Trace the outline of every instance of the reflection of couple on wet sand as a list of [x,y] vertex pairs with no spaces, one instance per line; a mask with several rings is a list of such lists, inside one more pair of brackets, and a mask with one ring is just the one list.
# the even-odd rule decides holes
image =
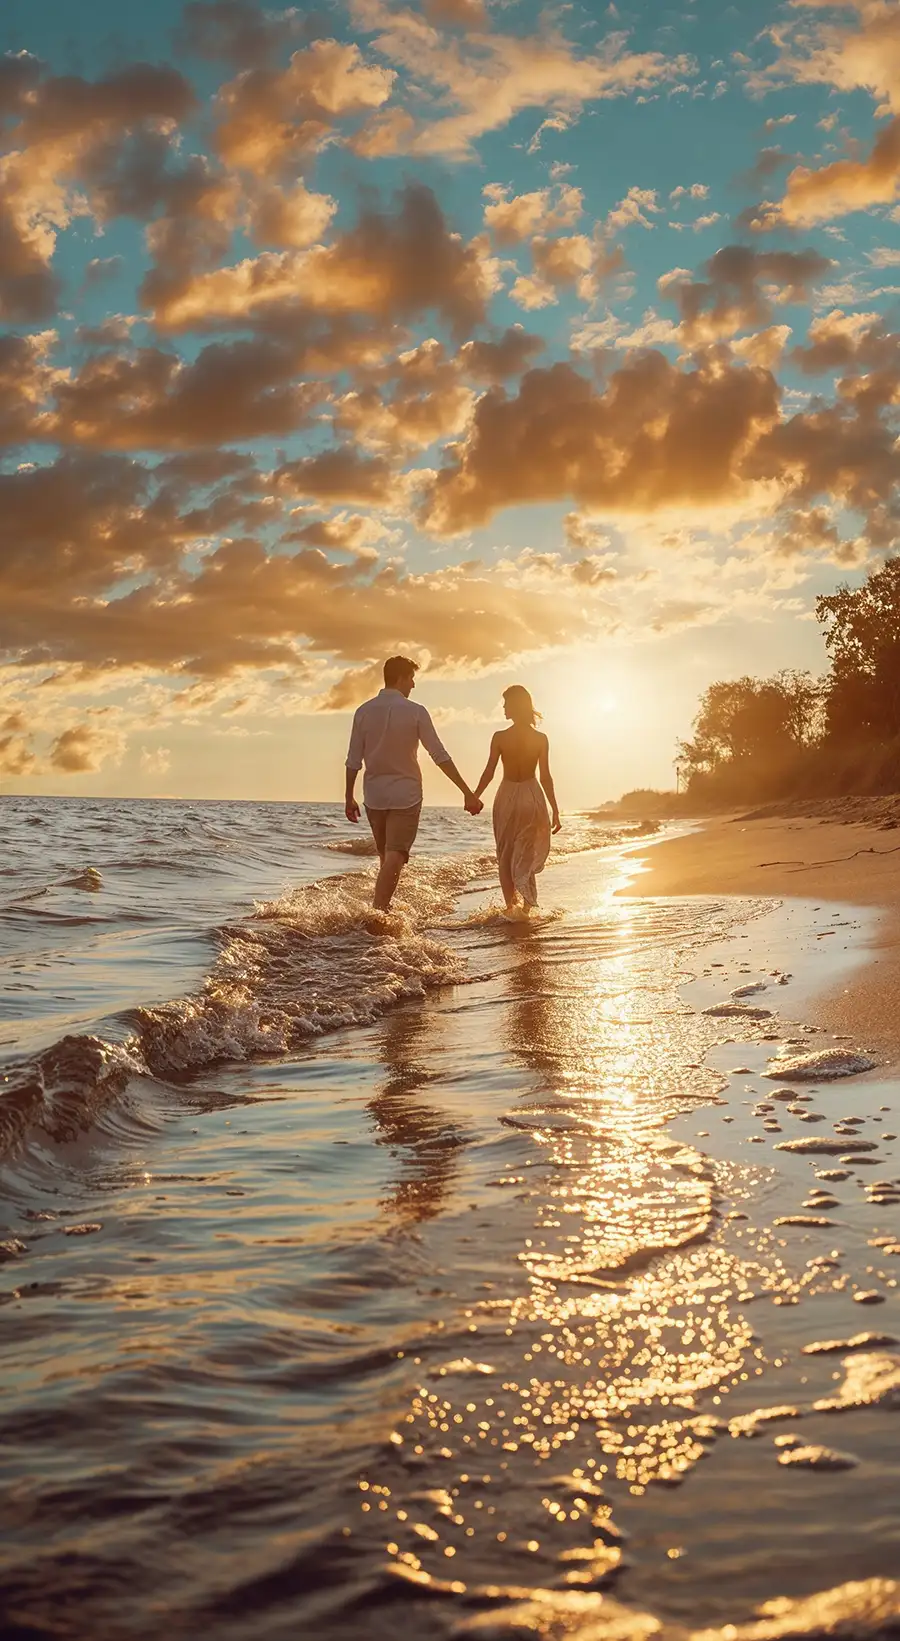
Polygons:
[[504,775],[493,804],[493,819],[500,883],[509,919],[526,918],[537,903],[536,874],[542,870],[549,854],[552,810],[552,832],[559,832],[561,823],[549,763],[549,738],[536,728],[537,716],[528,690],[517,684],[503,692],[504,708],[510,727],[493,735],[487,764],[474,792],[466,783],[439,739],[427,709],[410,700],[418,665],[399,655],[384,663],[384,688],[355,712],[346,764],[345,816],[358,823],[361,811],[354,795],[358,772],[364,767],[364,803],[381,863],[374,890],[374,908],[387,911],[416,836],[422,804],[422,785],[417,752],[420,742],[445,775],[463,794],[465,811],[474,816],[483,810],[481,795],[491,783],[501,761]]

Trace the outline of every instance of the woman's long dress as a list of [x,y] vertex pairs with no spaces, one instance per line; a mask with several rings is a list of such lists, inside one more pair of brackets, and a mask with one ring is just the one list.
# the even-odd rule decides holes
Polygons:
[[499,867],[507,872],[526,906],[537,906],[536,875],[542,871],[549,855],[551,842],[550,821],[545,797],[537,778],[515,781],[503,778],[493,804],[493,825]]

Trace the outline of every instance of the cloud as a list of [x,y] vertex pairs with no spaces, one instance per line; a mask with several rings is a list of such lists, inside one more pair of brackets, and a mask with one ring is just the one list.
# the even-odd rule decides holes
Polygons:
[[477,242],[466,243],[449,229],[432,189],[412,183],[402,191],[393,215],[372,208],[363,212],[356,226],[337,236],[332,243],[297,252],[268,253],[204,273],[168,290],[157,304],[153,318],[160,328],[172,331],[222,324],[232,326],[287,312],[295,326],[297,315],[364,316],[393,321],[410,319],[429,311],[436,312],[457,330],[467,329],[481,320],[497,274]]
[[283,248],[303,249],[321,239],[337,210],[337,202],[330,196],[312,192],[301,182],[289,189],[267,188],[257,195],[252,209],[251,226],[253,236],[258,244]]
[[79,76],[44,77],[43,67],[27,57],[17,71],[6,70],[2,92],[9,124],[0,138],[5,153],[0,158],[0,317],[26,323],[53,315],[61,293],[58,279],[50,267],[58,232],[90,205],[75,190],[80,183],[90,189],[128,134],[140,133],[148,123],[181,122],[193,111],[196,101],[189,83],[173,68],[137,63],[90,83]]
[[145,747],[141,749],[139,761],[141,770],[145,773],[154,776],[167,774],[171,766],[171,750],[167,747],[159,745],[155,747]]
[[[878,112],[893,115],[866,158],[850,157],[819,167],[797,166],[788,177],[783,200],[762,209],[757,224],[765,229],[782,223],[794,226],[808,225],[895,200],[900,190],[900,9],[881,0],[849,0],[833,8],[815,0],[803,0],[794,18],[769,30],[778,50],[771,67],[751,77],[751,87],[762,91],[784,83],[821,84],[846,92],[865,90],[878,101]],[[823,20],[813,14],[827,10],[832,14]],[[820,122],[827,129],[834,125],[834,118]],[[852,15],[837,19],[834,11]]]
[[484,28],[487,23],[487,13],[483,0],[425,0],[425,13],[429,20],[439,25],[456,26],[468,28]]
[[743,457],[778,415],[778,388],[770,373],[758,369],[705,367],[684,373],[657,352],[639,354],[612,374],[602,392],[567,364],[527,373],[514,399],[499,389],[489,390],[477,404],[469,436],[434,480],[424,502],[423,520],[434,532],[450,534],[482,524],[502,507],[571,497],[578,505],[606,511],[650,512],[666,506],[703,506],[746,498],[748,491],[743,472]]
[[466,343],[460,351],[460,363],[466,375],[476,382],[499,382],[521,373],[546,346],[543,338],[528,332],[518,324],[507,328],[497,340],[474,340]]
[[[550,26],[531,36],[476,31],[449,39],[419,14],[402,6],[395,8],[380,0],[354,0],[351,10],[356,26],[374,35],[373,47],[380,55],[414,77],[428,110],[419,118],[404,109],[377,114],[354,143],[359,153],[407,153],[464,160],[472,157],[474,143],[486,133],[504,128],[516,115],[531,107],[551,110],[543,128],[557,121],[568,123],[587,102],[645,90],[694,72],[693,60],[685,56],[669,58],[658,52],[629,52],[623,35],[609,35],[600,54],[579,56],[569,40]],[[435,115],[435,98],[451,111]]]
[[752,187],[767,181],[780,170],[795,164],[798,156],[786,152],[776,145],[761,149],[754,164],[742,179]]
[[42,647],[45,612],[79,599],[100,597],[119,581],[132,580],[145,574],[166,573],[176,565],[185,546],[202,538],[205,519],[180,512],[176,488],[166,483],[164,470],[159,476],[126,457],[75,452],[64,454],[46,467],[24,467],[12,473],[0,473],[0,509],[5,525],[0,537],[0,648]]
[[[792,19],[769,30],[778,52],[771,67],[751,77],[751,85],[760,91],[788,83],[827,85],[841,91],[865,90],[900,114],[900,15],[895,5],[879,0],[845,0],[833,6],[824,0],[802,0]],[[827,10],[831,15],[823,21],[813,17],[813,13]],[[838,21],[833,12],[853,13],[851,17]]]
[[884,345],[889,342],[892,354],[897,352],[898,338],[886,336],[883,318],[876,312],[846,313],[839,308],[811,322],[808,330],[806,345],[793,349],[791,361],[807,375],[849,368],[855,365],[872,367],[884,362]]
[[54,741],[49,754],[49,763],[53,769],[67,773],[84,773],[96,771],[105,763],[120,755],[123,745],[121,737],[111,732],[95,728],[88,724],[79,724],[64,730]]
[[0,447],[13,447],[27,443],[33,435],[36,416],[54,381],[54,373],[47,361],[47,355],[56,338],[52,331],[28,336],[0,335]]
[[[193,569],[186,568],[112,597],[64,598],[45,585],[40,611],[20,598],[14,611],[4,604],[0,635],[10,651],[33,665],[39,660],[110,674],[145,669],[209,681],[207,704],[215,702],[218,684],[239,672],[281,670],[303,688],[319,677],[329,656],[358,668],[395,649],[415,648],[447,672],[481,670],[520,655],[595,634],[599,626],[620,619],[566,560],[526,553],[490,566],[474,561],[417,575],[358,559],[346,564],[334,564],[325,552],[305,547],[295,554],[267,553],[260,543],[245,539],[224,543]],[[56,758],[72,771],[100,755],[101,744],[114,755],[114,736],[101,725],[77,726],[58,737]]]
[[269,61],[279,47],[310,31],[310,20],[293,7],[279,14],[264,11],[244,0],[189,0],[184,9],[177,42],[181,50],[211,61],[224,61],[236,68],[258,67]]
[[758,252],[740,245],[728,245],[720,249],[705,265],[706,280],[696,281],[679,268],[660,278],[659,289],[678,303],[685,341],[704,342],[769,323],[774,306],[809,300],[812,289],[835,264],[815,250]]
[[624,198],[607,214],[605,228],[607,233],[615,233],[634,225],[639,225],[650,230],[654,225],[650,217],[661,210],[656,191],[631,186]]
[[124,258],[119,255],[103,258],[93,258],[88,262],[83,279],[83,289],[91,289],[120,274],[124,268]]
[[[389,533],[386,526],[378,520],[364,514],[354,514],[344,511],[336,514],[329,519],[315,518],[296,526],[282,535],[282,543],[296,543],[350,554],[357,559],[373,563],[379,555],[377,551]],[[303,517],[305,509],[293,509],[292,517],[299,519]]]
[[347,670],[329,690],[320,706],[320,710],[327,712],[344,712],[351,710],[378,692],[383,682],[382,663],[376,661],[361,667]]
[[811,556],[846,567],[858,567],[868,555],[868,544],[856,537],[842,538],[831,513],[825,506],[799,508],[786,514],[775,530],[760,528],[751,531],[740,540],[740,551],[770,557],[776,560],[808,560]]
[[[889,550],[895,543],[900,525],[900,509],[896,500],[900,471],[900,454],[892,425],[880,415],[884,403],[867,402],[864,394],[858,403],[851,397],[836,403],[804,411],[772,427],[760,439],[748,462],[748,471],[761,478],[776,478],[785,488],[785,501],[795,508],[808,508],[824,497],[863,517],[865,549]],[[894,372],[892,392],[896,393],[898,375]]]
[[0,774],[13,777],[27,774],[33,771],[37,761],[32,745],[32,741],[24,714],[15,711],[0,718]]
[[556,302],[558,289],[574,285],[582,297],[588,301],[597,290],[594,274],[596,262],[596,246],[586,235],[573,235],[549,239],[539,235],[531,242],[533,275],[518,277],[510,292],[511,299],[526,309],[537,309]]
[[349,444],[319,454],[284,463],[274,472],[273,481],[277,490],[291,495],[336,503],[346,502],[376,506],[395,511],[406,511],[407,491],[401,479],[383,456],[366,457]]
[[382,107],[390,96],[394,80],[393,71],[365,61],[357,44],[316,39],[306,50],[294,52],[286,69],[249,68],[220,88],[216,100],[218,123],[215,140],[218,154],[227,165],[270,179],[295,174],[324,144],[338,121],[367,114]]
[[191,363],[157,347],[136,348],[128,352],[104,351],[88,359],[78,371],[55,379],[55,406],[36,422],[34,431],[44,438],[71,445],[87,445],[107,449],[183,449],[195,446],[213,446],[286,435],[308,424],[324,390],[314,382],[299,380],[304,352],[273,339],[257,339],[207,345]]
[[798,166],[788,175],[784,195],[779,204],[761,212],[759,226],[766,228],[783,223],[793,226],[805,226],[895,200],[900,192],[900,116],[891,120],[879,136],[867,158],[839,160],[818,169]]
[[488,184],[482,193],[492,202],[485,207],[484,223],[500,246],[508,247],[529,240],[538,233],[546,234],[555,230],[575,226],[583,211],[583,194],[580,188],[567,184],[510,197],[509,190],[498,184]]
[[371,384],[343,395],[336,403],[334,421],[338,434],[366,447],[399,454],[421,449],[462,430],[470,416],[475,394],[461,377],[459,357],[448,358],[440,342],[431,339],[401,355],[391,366],[379,372]]

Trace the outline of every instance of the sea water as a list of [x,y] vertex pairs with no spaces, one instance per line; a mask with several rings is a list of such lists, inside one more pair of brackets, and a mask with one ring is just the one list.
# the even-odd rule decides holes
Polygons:
[[[770,1598],[788,1599],[782,1634],[816,1634],[822,1592],[847,1583],[858,1634],[881,1634],[899,1544],[892,1413],[897,1400],[898,1090],[888,1079],[789,1082],[791,1061],[814,1052],[864,1052],[803,1027],[811,954],[827,950],[832,972],[861,952],[862,916],[851,909],[729,900],[621,900],[641,860],[624,829],[573,816],[541,884],[543,913],[526,928],[499,920],[487,819],[431,810],[391,917],[372,915],[369,845],[332,806],[3,800],[2,1198],[2,1593],[9,1636],[348,1638],[463,1634],[628,1635],[739,1624]],[[820,1151],[781,1149],[818,1136]]]

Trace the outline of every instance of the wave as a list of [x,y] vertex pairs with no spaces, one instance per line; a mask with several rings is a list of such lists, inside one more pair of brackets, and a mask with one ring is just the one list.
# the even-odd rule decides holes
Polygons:
[[88,892],[98,892],[102,887],[102,876],[98,869],[91,866],[87,866],[71,876],[60,880],[59,886],[66,887],[78,888]]
[[[496,906],[458,920],[453,908],[465,888],[495,875],[494,855],[477,852],[439,857],[419,856],[409,865],[389,915],[371,908],[372,870],[352,870],[290,891],[273,900],[257,904],[252,914],[207,932],[218,955],[198,990],[160,1004],[140,1006],[110,1018],[115,1043],[92,1033],[69,1035],[35,1056],[7,1063],[0,1105],[0,1157],[20,1149],[32,1132],[60,1143],[90,1129],[134,1079],[151,1079],[181,1088],[191,1077],[216,1064],[289,1055],[320,1034],[343,1027],[368,1024],[395,1005],[465,978],[465,960],[446,937],[460,930],[498,922]],[[61,914],[33,900],[15,910],[55,926],[103,923],[102,916]],[[623,829],[575,834],[559,853],[577,853],[623,839]],[[375,844],[359,837],[331,841],[324,846],[337,853],[369,856]],[[102,881],[91,867],[67,881],[93,891]],[[141,913],[130,910],[130,923],[141,922]]]
[[68,1035],[30,1059],[6,1066],[4,1095],[0,1101],[0,1157],[16,1149],[31,1130],[39,1131],[58,1144],[65,1144],[90,1128],[103,1109],[121,1095],[132,1078],[144,1074],[147,1068],[129,1045],[110,1044],[91,1034]]
[[219,956],[198,991],[156,1006],[140,1007],[118,1016],[125,1041],[111,1044],[92,1034],[70,1035],[33,1057],[8,1064],[0,1107],[0,1156],[20,1148],[32,1131],[61,1144],[92,1127],[103,1110],[137,1077],[180,1084],[212,1064],[285,1055],[325,1032],[346,1025],[367,1024],[398,1003],[463,978],[464,964],[447,943],[425,929],[449,914],[457,891],[478,860],[420,864],[409,870],[403,892],[388,915],[371,909],[371,873],[354,872],[311,884],[256,907],[253,915],[214,931]]

